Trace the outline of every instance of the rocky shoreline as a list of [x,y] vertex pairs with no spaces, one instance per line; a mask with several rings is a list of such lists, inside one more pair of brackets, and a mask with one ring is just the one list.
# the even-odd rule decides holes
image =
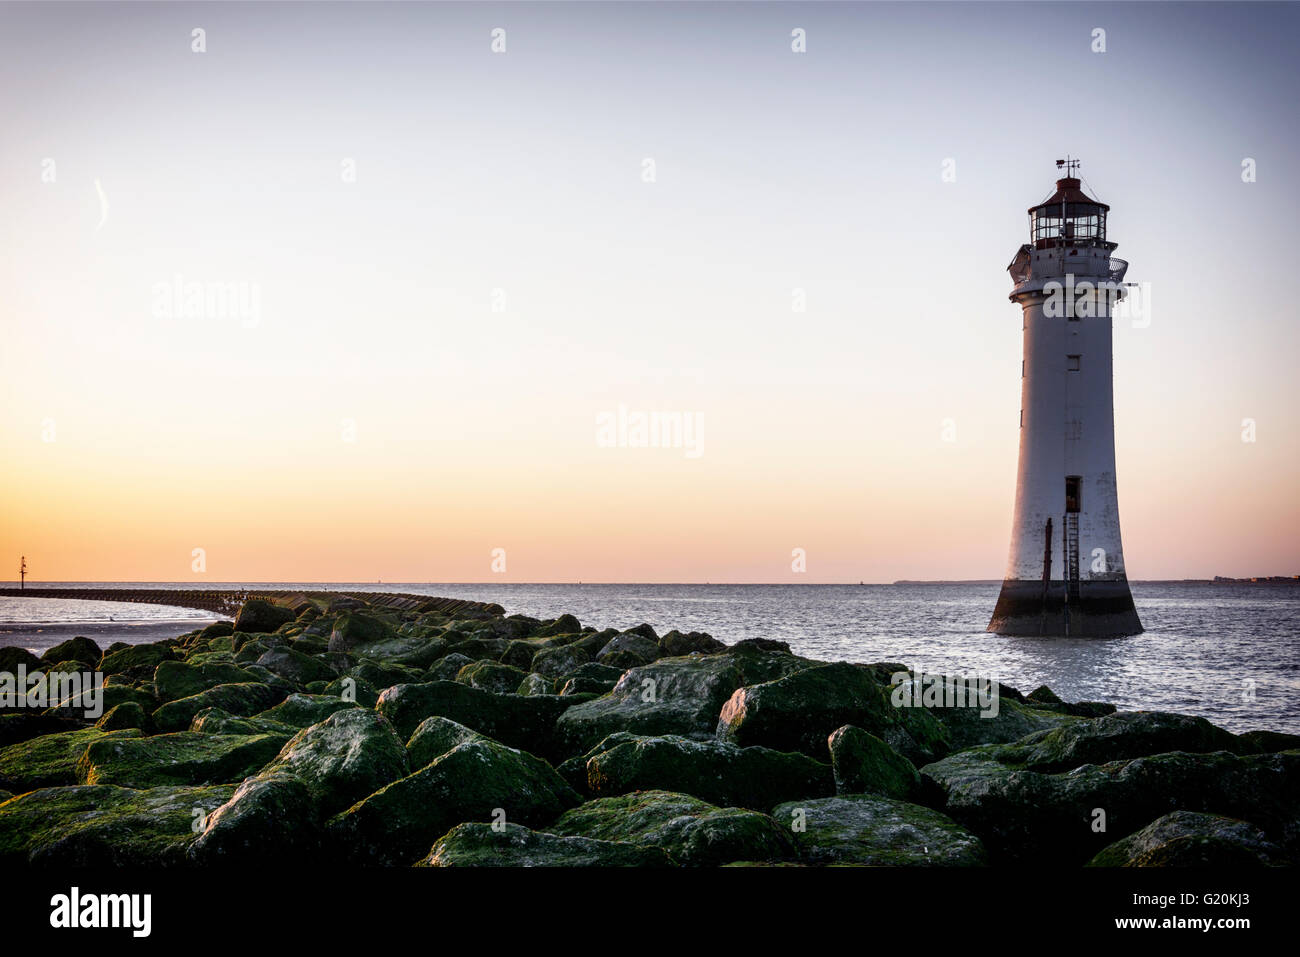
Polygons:
[[0,711],[0,862],[28,866],[206,866],[343,861],[366,866],[707,866],[761,864],[928,866],[1288,866],[1300,859],[1300,736],[1263,731],[1234,735],[1201,718],[1061,701],[1045,687],[1026,694],[1002,684],[994,709],[925,700],[900,707],[921,679],[901,663],[826,663],[794,655],[781,641],[749,640],[728,647],[705,634],[585,628],[569,614],[547,621],[504,613],[499,606],[429,601],[396,608],[354,597],[315,593],[247,601],[234,620],[150,644],[108,646],[78,636],[37,656],[18,648],[0,648],[0,674],[101,672],[102,715],[91,718],[86,692],[36,709],[25,701]]

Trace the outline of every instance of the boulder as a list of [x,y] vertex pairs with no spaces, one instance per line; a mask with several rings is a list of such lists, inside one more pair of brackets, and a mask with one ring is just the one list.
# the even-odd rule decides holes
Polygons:
[[141,677],[146,670],[151,676],[160,663],[175,659],[177,655],[169,642],[135,645],[114,651],[108,650],[97,666],[97,670],[107,675],[120,674],[133,674]]
[[245,779],[227,800],[205,817],[206,826],[185,850],[187,861],[207,867],[228,864],[244,868],[251,864],[280,866],[290,859],[296,864],[312,863],[320,853],[320,825],[307,784],[291,775],[257,775]]
[[153,712],[151,718],[155,727],[163,731],[178,731],[187,729],[197,714],[207,708],[216,707],[238,716],[249,716],[268,709],[285,697],[285,691],[260,682],[255,681],[219,685],[191,696],[166,703]]
[[669,657],[678,657],[693,654],[711,655],[726,651],[727,646],[706,633],[698,632],[691,632],[684,634],[675,629],[658,638],[659,647],[662,654]]
[[103,656],[102,649],[92,640],[81,635],[49,648],[43,653],[40,660],[43,664],[73,661],[85,669],[94,670]]
[[94,742],[141,737],[141,731],[134,729],[103,731],[92,727],[79,730],[52,733],[0,748],[0,787],[17,795],[36,789],[74,785],[78,783],[77,765],[86,749]]
[[70,868],[156,868],[183,863],[186,847],[195,839],[194,822],[229,799],[234,790],[233,786],[163,787],[142,790],[102,785],[45,788],[21,795],[0,805],[0,863],[22,869],[27,867]]
[[1215,751],[1235,751],[1238,745],[1236,736],[1215,726],[1203,718],[1163,712],[1123,712],[1091,720],[1076,722],[1051,730],[1027,736],[1015,745],[1014,762],[1028,769],[1043,772],[1064,771],[1086,764],[1095,764],[1173,751],[1200,753]]
[[435,715],[448,718],[503,743],[545,756],[551,753],[556,720],[572,702],[555,696],[536,695],[527,697],[507,694],[499,695],[450,681],[434,681],[429,683],[400,685],[384,690],[376,705],[376,710],[390,720],[400,735],[408,738],[422,720]]
[[[651,663],[664,655],[651,628],[649,636],[639,631],[632,630],[619,634],[606,643],[594,659],[600,663],[621,668],[630,668]],[[646,628],[650,626],[637,626]]]
[[1269,840],[1261,829],[1245,821],[1216,815],[1186,811],[1177,811],[1160,818],[1133,834],[1103,849],[1088,864],[1094,867],[1196,867],[1232,870],[1264,866],[1280,866],[1288,863],[1284,851]]
[[411,736],[406,745],[409,767],[414,770],[418,770],[460,745],[469,741],[488,740],[484,735],[449,719],[435,716],[424,720]]
[[44,669],[43,660],[25,648],[17,646],[5,646],[0,648],[0,673],[17,674],[20,666],[24,668],[28,674]]
[[128,729],[138,729],[147,730],[152,728],[152,723],[149,712],[140,704],[134,701],[129,701],[117,705],[107,710],[100,719],[96,722],[95,727],[102,731],[108,731]]
[[759,745],[784,751],[799,751],[822,760],[828,760],[827,739],[837,728],[850,724],[875,732],[895,722],[888,708],[883,688],[867,669],[846,663],[835,663],[805,669],[774,680],[738,688],[722,707],[716,727],[717,738],[741,746]]
[[1292,854],[1300,847],[1300,752],[1242,756],[1220,751],[1206,754],[1172,752],[1076,768],[1067,772],[1043,773],[1014,762],[1023,751],[1014,746],[990,745],[959,752],[919,770],[943,811],[982,837],[995,863],[1081,865],[1107,846],[1175,810],[1198,811],[1251,820]]
[[633,668],[625,672],[608,695],[571,708],[560,716],[556,728],[564,754],[575,754],[588,750],[610,734],[625,731],[646,735],[675,734],[703,739],[709,737],[717,724],[719,711],[743,681],[743,674],[736,662],[727,656],[660,659],[652,664]]
[[546,761],[485,738],[462,743],[422,768],[376,792],[330,820],[329,832],[336,851],[361,862],[395,865],[413,864],[426,854],[434,841],[455,825],[469,821],[518,823],[531,827],[551,823],[563,812],[581,800]]
[[591,661],[591,656],[583,648],[570,645],[554,645],[537,650],[531,660],[530,671],[552,678],[558,678],[569,674],[581,666]]
[[334,680],[338,675],[336,669],[320,659],[285,646],[269,649],[255,663],[286,680],[300,686],[319,681],[327,683]]
[[370,710],[349,708],[336,712],[323,721],[298,732],[263,770],[260,777],[286,776],[305,783],[322,817],[333,814],[405,775],[409,771],[405,746],[387,720]]
[[[463,654],[457,653],[450,653],[435,663],[427,670],[427,680],[434,681],[455,681],[461,670],[465,667],[474,663],[474,660]],[[404,683],[414,683],[407,679]]]
[[586,762],[588,790],[598,797],[615,796],[638,790],[661,790],[685,793],[720,807],[739,807],[767,812],[775,804],[799,798],[813,798],[834,794],[834,779],[831,767],[802,754],[781,752],[758,746],[745,748],[714,740],[700,741],[673,735],[653,737],[623,734],[607,739]]
[[0,711],[0,749],[49,734],[84,729],[84,722],[62,714],[22,709],[8,712]]
[[233,631],[253,634],[274,632],[283,625],[293,621],[296,616],[292,609],[261,599],[254,598],[244,602],[233,623]]
[[1300,749],[1300,735],[1262,730],[1253,730],[1238,735],[1236,748],[1229,749],[1241,754],[1272,753],[1283,751]]
[[921,793],[921,778],[912,763],[876,736],[849,724],[834,731],[828,740],[837,793],[870,793],[905,801],[914,799]]
[[841,795],[825,799],[786,803],[772,810],[773,818],[790,829],[802,859],[811,864],[849,864],[877,866],[980,866],[988,862],[980,839],[943,814],[925,807],[876,795]]
[[88,746],[77,763],[76,772],[79,783],[87,785],[99,784],[141,789],[169,786],[232,783],[239,782],[274,758],[287,739],[287,735],[227,735],[182,732],[155,736],[95,741]]
[[515,693],[522,696],[543,695],[554,695],[554,680],[539,674],[533,673],[527,675],[520,683]]
[[661,848],[677,863],[689,866],[717,866],[739,860],[780,860],[794,857],[797,853],[788,826],[784,827],[764,813],[738,808],[719,808],[686,794],[654,790],[590,801],[565,813],[548,829],[549,833]]
[[258,681],[255,674],[233,664],[207,664],[195,665],[180,661],[167,660],[158,664],[154,673],[154,682],[159,700],[166,702],[188,697],[222,684],[231,684]]
[[324,721],[334,713],[350,708],[358,708],[358,703],[347,701],[337,696],[296,693],[288,696],[282,701],[267,710],[257,713],[255,717],[275,722],[280,725],[301,729]]
[[335,622],[329,638],[328,647],[330,651],[350,652],[369,643],[377,642],[390,636],[391,632],[387,624],[374,616],[357,612],[341,615]]
[[576,836],[568,837],[534,831],[520,825],[507,823],[501,831],[486,823],[472,822],[458,825],[435,842],[427,857],[420,861],[418,866],[450,867],[668,867],[672,863],[662,849]]
[[498,694],[514,693],[528,674],[518,668],[489,660],[483,660],[468,664],[459,671],[455,680],[461,684]]

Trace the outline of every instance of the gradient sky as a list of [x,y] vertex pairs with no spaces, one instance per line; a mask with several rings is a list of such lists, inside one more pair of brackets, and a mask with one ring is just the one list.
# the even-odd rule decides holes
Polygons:
[[[1126,563],[1132,579],[1300,573],[1300,338],[1292,282],[1300,182],[1296,6],[1239,4],[366,4],[24,4],[0,3],[0,578],[24,551],[38,580],[831,581],[1001,577],[1010,534],[1018,435],[1021,318],[1004,268],[1027,235],[1026,209],[1051,192],[1057,156],[1081,156],[1086,187],[1111,207],[1110,236],[1149,292],[1150,324],[1115,323],[1116,442]],[[699,415],[700,450],[601,447],[596,416],[620,408]],[[261,296],[258,318],[160,316],[154,287],[235,282]],[[807,29],[807,54],[790,52],[793,28]],[[490,52],[492,28],[506,28],[507,53]],[[191,53],[191,28],[206,29],[207,53]],[[491,572],[491,549],[506,548],[507,572]],[[793,548],[806,549],[807,573],[791,572]],[[1106,29],[1106,53],[1091,52],[1093,28]],[[1245,157],[1257,161],[1257,182],[1242,183]],[[192,549],[206,550],[206,572],[192,572]],[[1244,418],[1255,420],[1256,442],[1241,441]]]

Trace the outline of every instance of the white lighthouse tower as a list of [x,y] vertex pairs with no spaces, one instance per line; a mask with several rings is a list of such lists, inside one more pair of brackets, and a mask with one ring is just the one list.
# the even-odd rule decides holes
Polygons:
[[988,631],[1012,635],[1065,636],[1113,636],[1142,632],[1125,573],[1119,521],[1114,443],[1112,376],[1112,307],[1124,294],[1122,280],[1128,264],[1111,256],[1117,244],[1106,239],[1108,206],[1086,195],[1074,173],[1078,161],[1060,160],[1066,174],[1046,201],[1030,209],[1031,242],[1022,246],[1008,268],[1014,285],[1009,298],[1023,309],[1023,353],[1018,477],[1008,567]]

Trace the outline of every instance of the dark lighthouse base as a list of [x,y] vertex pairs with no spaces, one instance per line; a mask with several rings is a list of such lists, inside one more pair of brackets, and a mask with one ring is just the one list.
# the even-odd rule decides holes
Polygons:
[[1127,580],[1077,581],[1069,590],[1065,581],[1044,581],[1005,580],[987,631],[1012,636],[1075,637],[1111,637],[1139,634],[1143,629],[1136,612]]

